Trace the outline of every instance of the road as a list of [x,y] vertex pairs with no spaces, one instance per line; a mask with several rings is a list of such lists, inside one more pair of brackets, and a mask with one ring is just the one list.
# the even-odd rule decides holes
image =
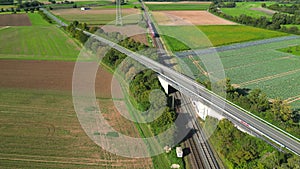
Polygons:
[[214,47],[206,49],[202,49],[191,51],[184,51],[175,53],[176,56],[181,57],[187,57],[191,55],[200,55],[211,54],[217,52],[222,52],[226,51],[239,49],[248,47],[252,46],[256,46],[270,43],[279,42],[288,40],[299,39],[300,37],[300,36],[296,35],[292,35],[290,36],[286,36],[273,38],[261,40],[252,41],[250,42],[246,42],[229,45],[217,47]]
[[90,33],[84,30],[84,33],[117,50],[142,64],[156,72],[167,79],[172,85],[175,88],[179,91],[184,93],[195,99],[200,100],[205,104],[209,105],[219,113],[223,113],[229,116],[238,121],[243,121],[249,125],[246,126],[254,132],[267,138],[288,149],[298,155],[300,155],[300,139],[295,137],[284,131],[257,117],[238,106],[230,102],[205,88],[193,79],[182,74],[170,68],[147,57],[134,52],[119,45],[111,41],[96,35]]

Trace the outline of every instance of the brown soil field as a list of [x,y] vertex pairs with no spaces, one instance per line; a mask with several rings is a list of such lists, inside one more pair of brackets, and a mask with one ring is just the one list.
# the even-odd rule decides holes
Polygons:
[[[114,9],[93,9],[81,11],[79,8],[74,8],[70,9],[63,9],[51,10],[53,11],[50,11],[56,15],[62,15],[79,14],[111,14],[115,14],[116,12],[116,10]],[[122,9],[122,14],[124,14],[126,15],[139,13],[139,10],[137,9]]]
[[[75,62],[48,61],[30,61],[0,60],[0,88],[19,88],[30,89],[53,90],[71,92],[72,90],[72,79]],[[112,74],[103,69],[99,67],[96,79],[95,89],[96,87],[96,94],[98,97],[109,98],[111,97],[111,86]]]
[[232,22],[216,16],[206,11],[155,11],[153,12],[152,12],[155,19],[160,25],[176,26],[177,25],[233,25],[237,23]]
[[251,8],[251,10],[259,11],[265,13],[269,15],[274,15],[272,14],[276,13],[276,11],[264,8]]
[[[34,90],[34,92],[45,91],[60,91],[70,93],[72,89],[72,78],[75,62],[47,61],[32,61],[10,60],[0,60],[0,88],[24,89],[28,91]],[[60,164],[94,165],[106,168],[142,169],[147,169],[151,168],[152,164],[151,158],[146,158],[136,159],[120,157],[110,153],[100,148],[96,153],[94,152],[87,153],[95,158],[76,158],[52,156],[51,157],[39,156],[34,157],[22,154],[17,154],[10,156],[6,153],[2,159],[0,152],[0,160],[8,160],[22,162],[41,162],[47,164],[55,163]],[[100,67],[99,68],[96,77],[96,93],[101,112],[110,125],[117,131],[123,134],[133,137],[139,137],[139,133],[134,123],[128,120],[121,115],[115,107],[111,99],[111,86],[112,74]],[[17,112],[28,112],[34,115],[35,117],[46,112],[68,112],[74,119],[74,124],[68,121],[68,125],[64,124],[62,128],[57,124],[52,124],[51,120],[49,120],[54,131],[69,126],[72,133],[81,134],[78,141],[80,149],[86,148],[86,144],[84,141],[84,145],[80,145],[82,140],[86,139],[84,134],[77,120],[72,104],[72,99],[70,98],[67,100],[62,100],[61,106],[44,104],[40,104],[44,102],[36,99],[30,104],[26,103],[25,105],[22,103],[14,105],[10,105],[3,101],[3,104],[0,104],[0,111],[4,106],[6,110],[14,110]],[[125,103],[120,98],[117,103]],[[88,138],[89,144],[93,144]],[[30,126],[26,128],[32,129],[32,127]],[[55,136],[55,132],[51,134]]]
[[208,1],[204,1],[198,2],[200,1],[181,1],[179,2],[144,2],[147,4],[210,4],[212,3]]
[[137,25],[125,25],[121,27],[113,25],[106,25],[101,27],[105,32],[118,32],[128,37],[132,37],[133,39],[137,41],[146,44],[144,45],[148,45],[147,34],[147,30],[144,29],[146,28],[143,28]]
[[2,14],[4,15],[0,15],[0,26],[31,26],[31,23],[29,17],[28,18],[27,14]]

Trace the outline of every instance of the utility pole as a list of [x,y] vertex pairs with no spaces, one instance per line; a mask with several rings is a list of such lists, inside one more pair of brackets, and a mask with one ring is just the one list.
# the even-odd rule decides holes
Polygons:
[[118,26],[122,26],[123,25],[122,20],[121,5],[121,1],[123,0],[116,0],[116,25]]

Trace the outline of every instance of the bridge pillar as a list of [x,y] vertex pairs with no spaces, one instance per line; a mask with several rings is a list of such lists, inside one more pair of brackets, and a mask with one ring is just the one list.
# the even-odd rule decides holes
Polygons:
[[222,118],[226,118],[220,114],[212,109],[208,106],[199,101],[192,100],[192,104],[194,107],[196,111],[198,116],[202,119],[205,120],[208,115],[212,117],[217,118],[219,120],[224,119]]
[[166,94],[169,94],[169,84],[165,79],[160,76],[158,76],[159,81],[164,90]]

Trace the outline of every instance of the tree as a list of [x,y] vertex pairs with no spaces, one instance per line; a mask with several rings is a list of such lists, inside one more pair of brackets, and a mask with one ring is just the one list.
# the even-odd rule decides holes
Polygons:
[[289,168],[298,169],[300,169],[300,158],[299,157],[294,155],[291,159],[290,157],[287,161],[289,162],[287,164]]
[[248,96],[248,98],[250,102],[251,106],[249,107],[254,111],[261,112],[267,110],[269,108],[269,104],[266,94],[262,93],[263,92],[259,89],[254,89],[253,91],[252,89]]
[[277,118],[278,119],[282,120],[284,122],[289,121],[287,120],[291,119],[292,115],[291,106],[285,101],[283,101],[279,99],[275,99],[272,103],[271,106],[271,110]]

